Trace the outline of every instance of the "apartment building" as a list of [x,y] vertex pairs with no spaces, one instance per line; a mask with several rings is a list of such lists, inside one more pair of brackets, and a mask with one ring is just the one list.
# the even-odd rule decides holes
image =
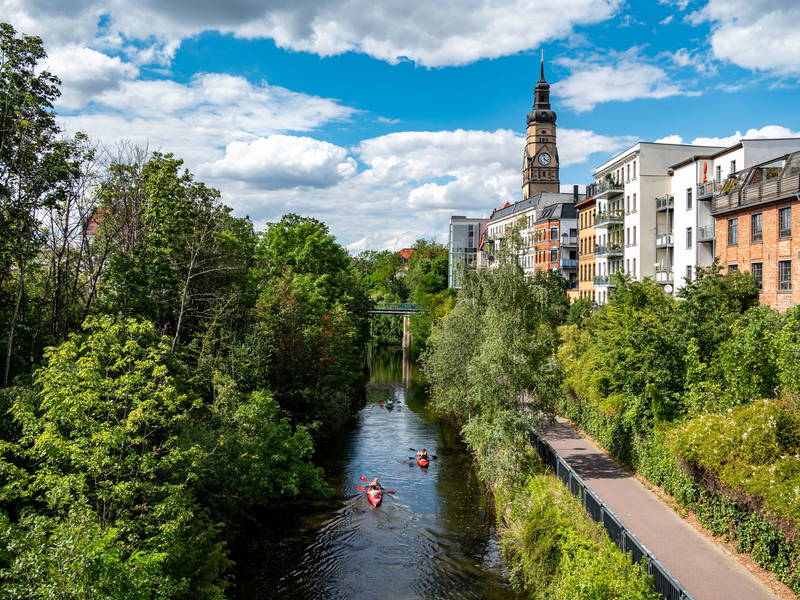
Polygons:
[[595,254],[596,236],[595,232],[596,202],[593,196],[587,195],[577,203],[579,235],[578,290],[578,297],[595,301],[594,281],[595,273]]
[[448,287],[461,289],[461,277],[464,270],[477,268],[479,242],[481,237],[481,227],[488,223],[488,219],[474,218],[469,218],[465,216],[452,216],[450,220],[448,243],[449,256],[448,265]]
[[800,202],[800,152],[794,152],[764,162],[738,172],[727,178],[720,193],[711,200],[716,232],[716,251],[722,265],[728,270],[750,271],[760,288],[760,302],[780,311],[800,303]]
[[535,254],[535,270],[557,270],[567,282],[568,294],[577,297],[578,239],[577,216],[577,209],[574,203],[560,203],[547,206],[541,209],[534,224]]
[[663,266],[665,271],[674,272],[674,291],[678,290],[694,277],[695,267],[711,265],[717,253],[716,244],[715,218],[712,212],[713,199],[731,190],[737,175],[749,168],[795,151],[800,151],[800,138],[744,140],[715,152],[692,156],[672,166],[668,171],[672,179],[669,197],[657,199],[657,206],[656,262]]
[[614,285],[614,274],[622,271],[638,281],[648,276],[671,286],[671,272],[665,271],[665,265],[656,263],[656,246],[657,198],[669,198],[671,178],[666,170],[672,165],[694,155],[711,153],[722,149],[717,147],[639,142],[595,168],[594,182],[587,187],[587,196],[594,196],[596,205],[595,232],[596,237],[595,256],[595,298],[598,303],[606,303]]
[[[508,203],[494,210],[485,227],[486,234],[482,241],[481,253],[478,260],[478,267],[494,267],[504,248],[515,255],[527,275],[532,275],[537,268],[537,222],[542,215],[541,211],[564,204],[572,206],[583,197],[578,191],[578,187],[574,186],[573,193],[541,192],[512,204]],[[509,245],[510,234],[515,228],[519,229],[521,244],[513,250]],[[577,239],[577,219],[573,217],[573,226],[567,228],[567,235],[571,228]],[[561,241],[559,237],[559,253]],[[563,232],[560,228],[559,236]]]

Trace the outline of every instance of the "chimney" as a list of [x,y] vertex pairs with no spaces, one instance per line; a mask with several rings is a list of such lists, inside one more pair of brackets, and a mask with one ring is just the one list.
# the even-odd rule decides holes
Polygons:
[[575,184],[573,187],[573,203],[577,203],[579,199],[579,185]]

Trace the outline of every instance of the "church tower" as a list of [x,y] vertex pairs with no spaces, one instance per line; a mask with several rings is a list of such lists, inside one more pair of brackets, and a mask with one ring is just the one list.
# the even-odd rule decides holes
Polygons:
[[559,160],[556,142],[556,114],[550,107],[550,87],[545,79],[543,51],[540,66],[540,77],[535,87],[533,108],[527,116],[526,144],[523,159],[523,177],[522,198],[526,199],[543,191],[552,192],[559,192],[560,188],[559,175]]

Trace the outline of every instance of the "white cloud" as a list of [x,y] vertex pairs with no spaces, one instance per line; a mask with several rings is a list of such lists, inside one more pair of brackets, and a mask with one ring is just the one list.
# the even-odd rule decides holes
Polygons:
[[786,127],[777,125],[768,125],[758,129],[750,129],[743,133],[737,130],[733,135],[722,137],[698,137],[693,140],[691,144],[700,145],[722,146],[726,147],[737,143],[743,139],[787,138],[794,137],[800,137],[800,132],[796,132]]
[[595,23],[611,18],[623,0],[560,0],[556,11],[548,0],[463,0],[457,4],[438,2],[376,2],[372,0],[242,0],[224,3],[207,0],[143,0],[139,2],[120,0],[0,0],[0,13],[22,30],[41,35],[49,44],[122,48],[136,63],[164,63],[170,60],[180,40],[205,31],[227,32],[243,38],[272,38],[281,47],[327,56],[350,51],[360,52],[393,63],[406,58],[426,66],[460,65],[484,58],[494,58],[538,47],[545,41],[570,37],[574,26]]
[[228,144],[235,141],[251,141],[277,133],[310,131],[332,121],[348,119],[355,111],[332,100],[299,93],[265,83],[254,85],[240,77],[211,73],[198,75],[185,84],[167,80],[146,80],[124,81],[117,88],[100,93],[83,113],[60,118],[68,131],[80,130],[109,145],[125,139],[157,149],[174,152],[193,166],[221,159]]
[[680,67],[690,67],[694,69],[701,75],[711,75],[716,74],[717,68],[710,53],[702,51],[692,51],[682,48],[673,53],[666,53],[670,60],[676,65]]
[[642,62],[635,56],[635,52],[629,52],[623,54],[610,64],[604,64],[600,59],[588,60],[567,59],[560,62],[570,68],[572,72],[566,79],[556,82],[552,87],[553,93],[566,105],[578,112],[590,111],[599,103],[614,101],[629,101],[641,98],[663,98],[683,93],[680,87],[671,81],[667,73],[659,67]]
[[346,149],[330,143],[307,137],[280,135],[274,135],[249,142],[232,141],[226,148],[224,157],[217,161],[200,165],[197,170],[199,175],[213,178],[237,180],[266,190],[309,187],[313,188],[328,187],[352,176],[356,170],[356,161],[347,155]]
[[712,26],[711,47],[716,57],[748,69],[769,71],[777,75],[800,75],[800,29],[796,26],[800,19],[800,4],[795,0],[709,0],[707,5],[690,16],[693,23],[710,22]]
[[135,78],[138,74],[138,68],[132,64],[123,62],[120,58],[110,56],[89,48],[74,46],[67,46],[54,50],[40,65],[58,76],[62,82],[61,90],[62,94],[58,102],[59,106],[75,109],[82,107],[94,96],[117,87],[122,81]]
[[654,143],[673,144],[684,144],[682,136],[675,134],[669,135],[655,140]]

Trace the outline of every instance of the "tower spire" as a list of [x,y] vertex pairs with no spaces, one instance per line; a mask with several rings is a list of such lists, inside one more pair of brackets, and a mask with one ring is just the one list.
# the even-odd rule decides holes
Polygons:
[[547,81],[545,80],[544,69],[544,51],[542,47],[541,51],[540,70],[540,77],[539,81]]

